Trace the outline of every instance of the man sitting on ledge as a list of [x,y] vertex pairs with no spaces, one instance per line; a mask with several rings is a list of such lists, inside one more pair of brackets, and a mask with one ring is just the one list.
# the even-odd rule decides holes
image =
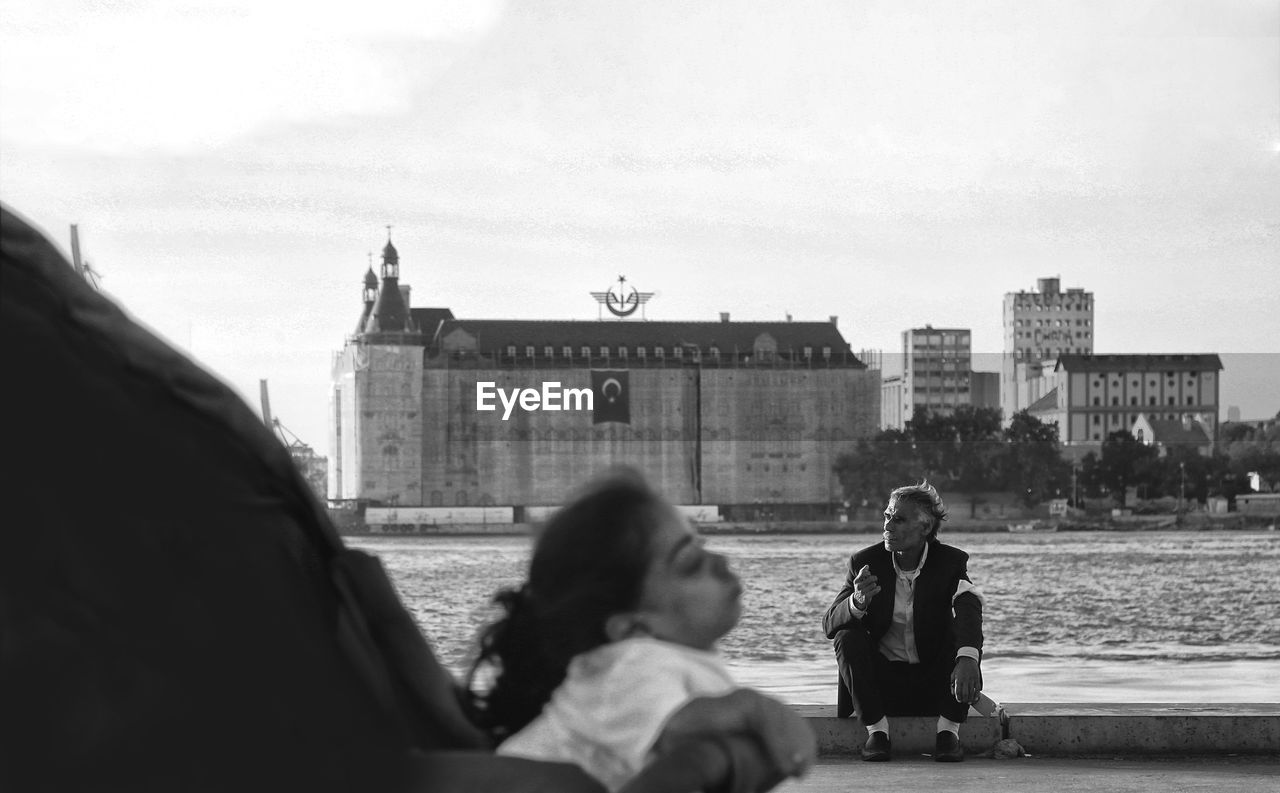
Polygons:
[[966,573],[968,553],[939,542],[936,535],[947,510],[936,490],[926,482],[893,490],[886,506],[883,541],[852,554],[844,586],[824,615],[823,626],[826,636],[834,641],[840,679],[837,715],[846,718],[856,709],[869,735],[861,757],[869,762],[890,760],[888,716],[938,716],[935,761],[953,762],[964,760],[957,733],[981,690],[982,599]]

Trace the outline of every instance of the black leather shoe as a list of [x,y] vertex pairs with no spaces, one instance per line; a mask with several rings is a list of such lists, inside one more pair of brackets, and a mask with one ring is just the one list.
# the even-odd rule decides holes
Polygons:
[[965,756],[957,735],[949,731],[937,732],[935,747],[934,760],[938,762],[962,762]]
[[869,734],[867,742],[863,748],[861,757],[862,761],[883,762],[891,760],[891,743],[886,733],[879,731],[874,731]]

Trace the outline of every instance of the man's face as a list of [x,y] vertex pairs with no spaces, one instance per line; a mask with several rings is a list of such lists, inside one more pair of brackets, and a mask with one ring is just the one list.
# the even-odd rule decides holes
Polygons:
[[932,518],[924,508],[913,502],[894,498],[890,500],[884,514],[884,547],[892,552],[915,551],[925,544],[932,525]]

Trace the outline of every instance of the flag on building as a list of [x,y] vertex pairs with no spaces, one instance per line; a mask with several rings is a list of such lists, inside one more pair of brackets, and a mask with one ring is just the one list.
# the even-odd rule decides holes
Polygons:
[[592,370],[593,412],[593,423],[617,422],[630,424],[629,404],[630,400],[629,377],[629,370]]

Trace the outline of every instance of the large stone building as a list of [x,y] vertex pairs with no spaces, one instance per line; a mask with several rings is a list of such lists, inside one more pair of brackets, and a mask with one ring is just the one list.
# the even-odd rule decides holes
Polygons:
[[1094,294],[1078,288],[1061,291],[1059,277],[1037,279],[1037,290],[1012,292],[1004,294],[1003,309],[1004,353],[1001,372],[1000,405],[1006,424],[1017,411],[1027,408],[1044,395],[1036,390],[1046,372],[1041,361],[1055,360],[1064,355],[1093,353],[1094,347]]
[[1081,452],[1098,448],[1111,432],[1133,429],[1141,416],[1160,422],[1193,422],[1205,428],[1210,442],[1216,439],[1221,363],[1217,354],[1086,355],[1068,354],[1046,363],[1038,390],[1044,394],[1027,410],[1043,422],[1057,422],[1060,440],[1066,447]]
[[[356,329],[333,363],[330,498],[398,506],[553,506],[594,474],[618,463],[637,467],[675,504],[827,506],[843,498],[831,469],[837,455],[876,431],[879,417],[879,372],[868,370],[850,349],[833,319],[827,322],[740,322],[723,313],[719,322],[519,320],[462,319],[445,308],[412,308],[399,278],[398,253],[389,241],[383,252],[382,275],[365,274],[364,309]],[[606,293],[611,312],[629,314],[644,297],[624,283]]]

